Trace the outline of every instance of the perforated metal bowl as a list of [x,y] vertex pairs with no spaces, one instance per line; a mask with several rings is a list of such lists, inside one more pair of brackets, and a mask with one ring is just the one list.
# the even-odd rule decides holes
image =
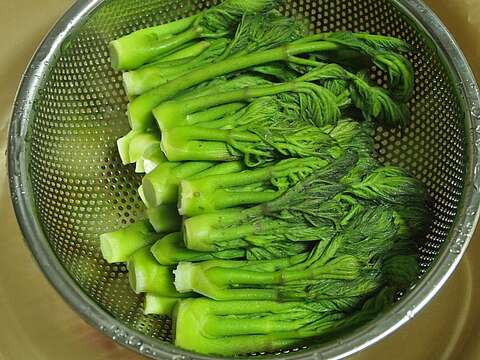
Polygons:
[[[63,296],[85,319],[118,342],[152,358],[173,359],[211,359],[180,350],[171,345],[170,320],[164,317],[143,316],[140,299],[129,290],[125,267],[105,264],[100,254],[98,235],[134,221],[142,215],[143,207],[136,193],[140,180],[133,168],[122,166],[115,148],[115,140],[129,130],[125,113],[127,100],[122,88],[120,74],[110,69],[107,48],[108,41],[137,29],[177,19],[216,3],[208,0],[173,1],[159,0],[96,0],[77,2],[55,26],[37,52],[23,79],[17,98],[12,119],[8,151],[10,180],[13,203],[24,235],[38,263],[52,283]],[[477,220],[479,202],[480,94],[470,69],[454,41],[435,15],[418,0],[289,0],[280,10],[286,14],[310,18],[313,31],[353,30],[399,36],[412,44],[414,49],[410,55],[416,71],[415,94],[409,105],[412,113],[412,124],[404,130],[377,128],[376,147],[381,161],[406,167],[426,184],[434,201],[433,225],[426,239],[418,239],[423,276],[411,290],[402,297],[393,310],[355,332],[336,341],[300,349],[287,349],[277,354],[255,354],[267,357],[277,355],[286,359],[339,359],[362,349],[390,333],[415,315],[436,293],[456,267],[471,237]],[[380,71],[372,68],[372,78],[382,85],[386,79]]]

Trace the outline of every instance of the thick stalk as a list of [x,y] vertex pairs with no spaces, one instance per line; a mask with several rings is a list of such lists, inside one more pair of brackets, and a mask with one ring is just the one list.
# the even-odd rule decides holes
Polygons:
[[185,245],[190,249],[200,251],[217,251],[223,249],[234,248],[241,245],[247,247],[249,243],[242,239],[257,233],[272,231],[281,226],[285,226],[285,223],[279,220],[273,220],[265,221],[260,225],[257,223],[248,222],[249,216],[243,216],[243,225],[240,217],[238,221],[240,224],[233,226],[227,226],[216,229],[211,229],[206,223],[205,225],[200,223],[202,215],[184,220],[183,228]]
[[198,16],[193,16],[158,26],[137,31],[111,42],[109,48],[112,67],[117,70],[129,70],[137,68],[165,52],[165,40],[171,39],[173,35],[187,30],[193,23]]
[[[187,263],[180,263],[175,271],[175,286],[179,292],[193,291],[216,300],[251,300],[255,299],[262,300],[292,300],[288,291],[282,291],[290,286],[307,285],[311,283],[319,283],[323,280],[355,280],[359,275],[361,266],[354,256],[340,256],[321,266],[314,264],[310,267],[293,271],[289,268],[285,268],[274,271],[270,271],[263,269],[260,262],[260,269],[253,261],[246,265],[242,262],[231,261],[226,267],[215,261],[209,261],[197,264]],[[295,256],[290,259],[293,265],[299,256]]]
[[104,259],[109,263],[124,262],[137,250],[155,242],[163,235],[155,233],[153,228],[149,224],[148,220],[141,220],[122,229],[100,235],[100,248]]
[[239,172],[245,170],[245,166],[242,162],[238,161],[229,161],[231,162],[219,163],[209,168],[191,176],[187,179],[193,180],[211,176],[221,175],[234,174]]
[[[207,110],[188,115],[186,118],[185,125],[195,125],[202,126],[202,123],[210,122],[224,117],[234,113],[245,107],[245,103],[237,102],[239,103],[233,103],[217,106]],[[182,126],[183,124],[179,122],[178,126]]]
[[286,331],[294,331],[301,327],[302,322],[298,321],[286,321],[282,320],[278,321],[266,319],[262,317],[257,318],[235,319],[235,321],[229,321],[229,319],[212,315],[207,315],[204,320],[203,327],[205,333],[212,337],[220,337],[244,335],[257,334],[269,334]]
[[152,132],[144,132],[140,133],[133,137],[130,142],[128,152],[129,150],[129,158],[130,162],[136,162],[140,160],[146,151],[150,146],[157,145],[161,144],[160,135],[158,132]]
[[284,285],[298,281],[332,279],[338,279],[351,280],[357,277],[359,272],[359,265],[354,257],[344,256],[335,259],[324,265],[316,266],[300,270],[292,271],[289,269],[283,269],[279,271],[271,272],[263,272],[230,268],[213,267],[205,271],[206,276],[214,281],[217,286],[222,287],[228,287],[233,284],[242,286],[247,285]]
[[[167,82],[179,77],[184,74],[201,65],[201,60],[194,57],[190,57],[180,60],[162,61],[147,65],[135,70],[123,73],[123,84],[127,95],[131,96],[140,95]],[[178,55],[191,49],[187,48],[171,55]]]
[[139,161],[143,161],[144,170],[147,174],[151,172],[160,164],[168,161],[161,149],[161,144],[157,144],[149,147],[144,153],[141,160]]
[[182,219],[178,213],[176,205],[172,204],[173,205],[162,205],[155,207],[148,208],[146,212],[148,218],[151,224],[157,233],[168,233],[180,230],[181,229]]
[[196,262],[210,260],[220,257],[218,258],[232,259],[244,257],[245,251],[241,249],[235,250],[237,249],[215,253],[201,252],[192,250],[185,248],[183,240],[183,234],[179,232],[168,235],[160,239],[152,246],[151,251],[158,262],[163,265],[175,265],[183,261]]
[[211,162],[198,162],[176,163],[166,162],[156,167],[155,170],[144,176],[142,182],[144,197],[148,204],[152,207],[158,206],[164,204],[173,204],[177,201],[178,195],[178,186],[181,180],[189,177],[213,166],[215,164]]
[[[252,335],[228,336],[217,338],[204,336],[203,317],[198,314],[208,314],[209,310],[208,305],[201,304],[203,300],[197,302],[197,299],[188,299],[181,301],[174,311],[174,324],[176,336],[175,339],[175,345],[181,348],[199,353],[210,355],[232,356],[257,351],[269,351],[281,348],[289,348],[298,343],[298,339],[277,339],[272,335]],[[243,302],[243,308],[249,308],[258,302]]]
[[175,297],[168,297],[147,293],[145,294],[144,309],[144,314],[148,315],[152,314],[159,315],[165,315],[171,317],[175,306],[176,306],[180,299]]
[[163,61],[171,61],[178,60],[186,58],[193,58],[201,54],[212,45],[209,41],[201,41],[191,45],[172,54],[167,56],[163,57]]
[[[189,141],[185,138],[193,135],[191,131],[198,135],[199,133],[210,134],[211,139],[217,134],[210,133],[209,129],[203,128],[181,127],[168,130],[162,132],[162,148],[167,158],[171,161],[179,161],[174,159],[179,159],[193,161],[200,161],[196,159],[202,159],[201,161],[234,161],[241,158],[240,153],[230,150],[223,141],[197,141],[193,140]],[[227,135],[222,133],[217,139],[226,139]]]
[[177,292],[173,284],[174,278],[172,268],[160,265],[153,256],[150,251],[150,245],[136,251],[129,259],[127,265],[129,280],[132,290],[137,294],[146,292],[161,296],[172,297],[188,297],[189,293],[181,294]]

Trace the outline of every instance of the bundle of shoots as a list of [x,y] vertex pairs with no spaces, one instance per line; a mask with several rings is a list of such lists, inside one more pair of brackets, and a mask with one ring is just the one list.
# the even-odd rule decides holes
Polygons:
[[[117,140],[117,147],[123,164],[136,163],[136,172],[143,172],[150,173],[160,164],[167,160],[161,148],[161,138],[158,130],[145,129],[143,130],[131,130],[128,134]],[[220,91],[230,91],[251,86],[257,86],[270,84],[272,83],[259,76],[244,74],[231,79],[224,78],[218,78],[187,90],[177,97],[179,101],[184,101],[203,96],[209,96],[216,94]],[[212,120],[233,114],[246,106],[246,104],[238,102],[228,104],[211,109],[207,112],[199,112],[192,117],[201,122]]]
[[229,356],[265,351],[270,352],[277,350],[301,346],[313,340],[327,340],[333,336],[355,328],[373,319],[380,313],[390,307],[394,300],[395,289],[385,288],[374,297],[358,307],[357,311],[351,312],[347,310],[356,299],[341,299],[323,300],[311,303],[298,302],[254,301],[243,300],[229,301],[216,301],[205,298],[182,300],[174,311],[175,344],[184,349],[210,355]]
[[117,70],[130,70],[135,69],[145,64],[161,60],[166,61],[188,58],[197,52],[193,50],[185,51],[193,43],[202,39],[212,39],[232,36],[236,31],[238,25],[244,15],[270,10],[276,4],[276,0],[225,0],[221,5],[203,11],[193,16],[165,24],[137,31],[111,42],[109,46],[112,67]]
[[[398,168],[388,167],[381,167],[368,174],[362,174],[359,183],[351,184],[352,176],[356,178],[364,169],[364,161],[360,159],[357,163],[355,154],[347,153],[342,158],[323,168],[314,171],[312,175],[305,180],[298,183],[277,198],[247,209],[230,209],[202,214],[185,219],[183,223],[184,240],[188,248],[200,251],[218,251],[234,248],[247,248],[247,258],[266,258],[290,248],[291,244],[331,239],[342,227],[360,216],[366,207],[386,204],[395,211],[395,222],[401,229],[396,236],[402,235],[406,238],[422,234],[427,226],[426,215],[428,208],[426,192],[422,184]],[[201,213],[203,207],[194,207],[195,196],[190,203],[191,212]],[[219,194],[215,192],[210,194],[218,203]],[[209,203],[209,194],[205,193],[204,205]],[[231,197],[231,193],[227,192],[220,195]]]
[[212,212],[216,210],[252,204],[258,204],[275,199],[281,195],[292,186],[305,178],[316,170],[327,166],[331,160],[314,157],[285,159],[274,164],[252,170],[247,170],[219,176],[211,176],[195,179],[181,181],[179,192],[179,211],[181,215],[192,216],[199,214]]
[[146,65],[136,70],[124,73],[123,77],[125,89],[128,95],[140,95],[151,89],[159,86],[201,67],[228,57],[237,56],[255,51],[270,49],[301,38],[305,33],[303,23],[281,15],[275,11],[271,11],[265,14],[247,14],[243,16],[234,36],[226,33],[227,38],[211,38],[192,45],[182,50],[175,55],[182,60],[165,61],[165,59]]
[[178,291],[183,292],[193,291],[216,300],[262,300],[285,301],[302,299],[312,301],[329,298],[331,293],[336,293],[340,297],[364,297],[376,291],[387,282],[382,266],[385,259],[398,255],[394,249],[406,249],[406,245],[397,246],[396,242],[410,241],[396,235],[400,228],[395,222],[396,213],[387,206],[377,206],[363,209],[333,237],[321,239],[310,253],[301,254],[286,258],[271,260],[236,261],[228,260],[212,260],[199,263],[181,262],[175,271],[175,286]]
[[[265,85],[240,89],[211,96],[196,97],[192,99],[169,101],[162,104],[153,112],[162,133],[162,148],[167,158],[172,161],[198,160],[217,161],[228,161],[244,157],[247,165],[254,166],[282,157],[321,156],[329,146],[329,137],[323,134],[323,126],[331,124],[335,125],[341,116],[341,106],[353,102],[359,104],[367,119],[380,118],[391,124],[406,123],[407,114],[403,108],[393,101],[383,89],[372,87],[359,77],[355,77],[352,86],[337,96],[326,88],[304,80],[314,81],[320,79],[344,79],[349,75],[336,65],[324,65],[288,83]],[[249,105],[235,112],[219,117],[218,113],[232,104],[250,101]]]
[[[372,143],[365,128],[354,122],[340,122],[337,127],[325,129],[328,133],[323,132],[323,138],[332,145],[324,150],[323,156],[285,159],[278,162],[254,169],[218,176],[211,176],[194,179],[188,179],[180,182],[179,197],[178,205],[180,214],[187,216],[192,216],[217,210],[244,205],[263,203],[277,198],[292,186],[303,180],[313,172],[326,166],[344,156],[346,152],[359,152],[358,149],[362,149],[362,156],[370,157]],[[343,146],[337,145],[341,142]]]
[[[184,19],[138,31],[109,43],[113,69],[124,71],[123,82],[129,102],[127,113],[131,131],[116,142],[122,163],[144,174],[138,194],[146,206],[143,220],[100,236],[100,249],[108,263],[126,262],[131,289],[145,299],[143,313],[172,316],[176,346],[203,354],[229,356],[291,348],[313,341],[325,341],[370,321],[394,302],[399,292],[404,292],[419,274],[416,240],[424,236],[429,224],[429,200],[425,186],[402,169],[381,164],[375,159],[374,126],[405,127],[410,119],[406,105],[414,89],[413,67],[404,55],[411,50],[404,41],[388,36],[346,32],[307,34],[308,23],[280,14],[279,0],[224,0],[221,4]],[[384,80],[372,83],[372,70]]]
[[[391,42],[391,38],[376,35],[344,33],[327,33],[304,38],[279,47],[267,50],[256,51],[239,56],[233,56],[211,64],[203,66],[164,84],[146,92],[130,103],[128,113],[131,126],[135,129],[152,127],[153,120],[152,111],[165,101],[170,99],[184,90],[216,77],[264,64],[280,61],[298,63],[300,58],[296,55],[311,55],[338,50],[351,50],[359,54],[366,56],[375,64],[389,75],[389,81],[390,91],[403,101],[409,98],[413,89],[413,71],[408,61],[392,49],[387,50],[382,44]],[[398,43],[397,51],[405,49],[402,41]]]

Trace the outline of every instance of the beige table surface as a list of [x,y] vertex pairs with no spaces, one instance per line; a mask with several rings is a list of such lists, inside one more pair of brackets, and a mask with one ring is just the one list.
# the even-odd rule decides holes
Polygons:
[[[117,345],[82,321],[64,302],[45,279],[34,262],[20,235],[9,200],[4,153],[8,123],[15,92],[23,71],[40,40],[57,19],[73,1],[70,0],[0,0],[0,219],[0,360],[53,360],[64,359],[73,360],[140,359],[143,358]],[[441,360],[445,359],[478,360],[480,355],[480,238],[479,231],[459,268],[440,294],[413,320],[382,342],[351,358],[353,360]],[[428,0],[430,4],[455,35],[480,79],[480,0]]]

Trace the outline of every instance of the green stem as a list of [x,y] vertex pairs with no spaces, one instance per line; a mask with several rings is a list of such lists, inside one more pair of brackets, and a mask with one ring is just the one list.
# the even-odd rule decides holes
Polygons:
[[[185,125],[198,125],[202,126],[202,123],[213,121],[224,117],[234,113],[238,111],[243,108],[246,104],[239,102],[231,103],[217,106],[207,110],[187,115]],[[183,124],[179,122],[178,126],[182,126]]]
[[[359,278],[361,265],[353,255],[343,255],[336,258],[323,265],[314,264],[303,269],[293,270],[289,267],[269,269],[274,262],[270,261],[252,261],[248,262],[236,261],[221,262],[217,261],[207,261],[195,264],[189,263],[180,263],[175,271],[175,286],[179,292],[192,291],[216,300],[288,300],[297,299],[300,294],[306,295],[300,290],[311,284],[320,284],[324,280],[342,280],[347,281]],[[304,259],[304,255],[298,255],[287,259],[291,265],[302,265],[297,260]],[[296,291],[288,291],[292,285]]]
[[149,147],[144,153],[142,157],[143,159],[143,163],[144,169],[147,174],[151,172],[160,164],[168,161],[161,149],[161,144],[157,144]]
[[245,285],[284,285],[298,281],[332,279],[339,279],[350,280],[355,279],[358,275],[358,264],[353,257],[347,257],[343,256],[335,259],[324,265],[316,267],[312,267],[302,270],[291,271],[290,269],[284,269],[274,272],[263,272],[231,268],[214,267],[204,271],[206,276],[219,287],[226,287],[233,284],[245,287]]
[[[224,141],[198,141],[192,140],[188,141],[188,138],[195,133],[198,137],[200,133],[205,134],[209,134],[209,138],[215,135],[210,132],[208,128],[192,127],[179,127],[162,131],[162,148],[167,158],[171,161],[181,161],[185,160],[194,161],[234,161],[241,158],[240,154],[228,148]],[[226,137],[223,133],[219,138],[225,141]]]
[[194,44],[176,52],[163,58],[163,61],[170,61],[177,60],[185,58],[193,58],[201,54],[202,53],[212,45],[209,41],[201,41],[199,42]]
[[211,107],[234,102],[247,101],[254,98],[269,96],[285,92],[295,91],[299,85],[294,81],[291,82],[283,83],[264,86],[248,87],[218,94],[220,96],[213,96],[197,97],[184,103],[185,108],[184,110],[188,115]]
[[171,39],[173,35],[187,30],[193,23],[198,16],[193,16],[158,26],[137,31],[111,42],[109,48],[112,67],[117,70],[129,70],[137,68],[165,52],[165,40]]
[[166,39],[162,43],[157,45],[155,49],[155,57],[168,53],[177,48],[187,43],[200,37],[200,35],[203,30],[201,27],[193,27],[179,34]]
[[125,262],[137,250],[157,241],[162,235],[155,233],[148,220],[141,220],[122,229],[100,235],[100,248],[104,259],[109,263]]
[[263,317],[259,318],[235,319],[235,321],[230,321],[222,317],[211,315],[206,317],[203,327],[205,333],[212,337],[220,337],[244,335],[257,334],[269,334],[279,332],[297,330],[301,325],[295,321],[271,321]]
[[148,208],[146,213],[149,220],[151,224],[157,233],[168,233],[172,232],[177,231],[181,228],[182,220],[177,211],[176,205],[158,205],[160,206]]
[[136,162],[140,160],[146,151],[149,147],[155,145],[159,145],[161,141],[160,134],[157,132],[150,131],[148,132],[143,132],[138,134],[131,139],[128,150],[129,152],[129,158],[130,162]]
[[143,178],[142,183],[144,196],[148,204],[153,207],[165,204],[173,204],[177,201],[178,195],[178,186],[181,180],[185,179],[211,167],[215,164],[211,162],[197,162],[177,163],[167,162],[162,164],[161,164]]
[[129,276],[129,280],[132,290],[137,294],[145,292],[168,297],[187,297],[191,294],[181,294],[177,292],[173,284],[174,277],[172,268],[160,265],[153,256],[150,251],[150,246],[140,249],[133,254],[128,261],[127,266]]
[[[247,222],[251,214],[247,212],[238,214],[232,224],[225,220],[225,216],[228,220],[229,213],[227,211],[226,215],[222,215],[214,213],[195,216],[184,220],[183,228],[185,244],[188,248],[199,251],[217,251],[221,249],[235,248],[242,244],[245,247],[249,244],[242,239],[257,233],[272,231],[284,224],[280,221],[272,220],[263,222],[261,225]],[[222,224],[216,228],[215,224]]]
[[182,261],[198,261],[211,260],[213,257],[208,253],[197,252],[197,251],[186,249],[183,244],[183,233],[177,232],[168,235],[162,238],[152,246],[151,251],[158,262],[163,265],[175,265]]
[[239,172],[245,170],[245,166],[243,162],[237,161],[229,161],[231,162],[219,163],[205,170],[191,176],[187,179],[192,180],[199,179],[204,177],[211,176],[221,175],[234,174]]
[[229,259],[241,258],[245,255],[245,251],[241,249],[226,251],[215,253],[204,252],[196,251],[185,248],[183,238],[183,234],[180,232],[176,232],[168,235],[160,239],[152,246],[151,251],[158,262],[163,265],[175,265],[183,261],[195,262],[215,259],[218,257]]
[[155,314],[156,315],[165,315],[171,317],[173,313],[175,307],[181,299],[174,297],[169,297],[161,296],[154,294],[147,293],[145,295],[144,310],[144,314],[147,315]]

